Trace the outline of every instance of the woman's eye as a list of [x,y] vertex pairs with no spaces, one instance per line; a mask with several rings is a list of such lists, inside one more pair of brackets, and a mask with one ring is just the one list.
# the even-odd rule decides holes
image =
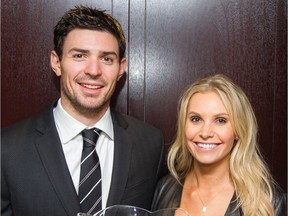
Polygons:
[[192,122],[199,122],[200,120],[200,118],[196,116],[193,116],[190,118]]
[[227,122],[227,119],[223,118],[218,118],[217,121],[218,122],[222,124],[223,124]]

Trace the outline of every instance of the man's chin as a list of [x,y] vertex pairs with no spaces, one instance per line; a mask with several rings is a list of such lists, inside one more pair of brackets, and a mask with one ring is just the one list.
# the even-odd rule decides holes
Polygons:
[[83,114],[95,114],[99,113],[104,112],[106,111],[108,107],[107,104],[94,104],[88,103],[90,104],[80,104],[76,107],[75,107],[77,111]]

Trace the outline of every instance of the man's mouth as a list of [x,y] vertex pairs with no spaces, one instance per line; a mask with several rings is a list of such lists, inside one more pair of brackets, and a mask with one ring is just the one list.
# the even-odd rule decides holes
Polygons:
[[95,85],[81,84],[83,87],[91,89],[99,89],[103,87],[104,86]]

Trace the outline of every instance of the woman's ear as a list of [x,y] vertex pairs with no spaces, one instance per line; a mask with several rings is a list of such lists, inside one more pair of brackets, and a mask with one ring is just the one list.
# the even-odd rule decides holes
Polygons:
[[57,76],[61,76],[61,69],[60,60],[56,52],[53,50],[52,52],[51,50],[50,59],[50,64],[52,69],[55,73]]
[[237,135],[234,140],[233,146],[234,145],[236,145],[237,141],[238,143],[239,137]]

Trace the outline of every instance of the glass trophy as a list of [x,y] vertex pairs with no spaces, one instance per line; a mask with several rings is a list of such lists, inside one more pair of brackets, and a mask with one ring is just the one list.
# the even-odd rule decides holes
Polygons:
[[188,212],[187,213],[184,209],[178,208],[167,208],[155,211],[152,212],[145,209],[133,206],[125,205],[115,205],[106,208],[96,213],[97,214],[78,213],[77,216],[190,216]]

